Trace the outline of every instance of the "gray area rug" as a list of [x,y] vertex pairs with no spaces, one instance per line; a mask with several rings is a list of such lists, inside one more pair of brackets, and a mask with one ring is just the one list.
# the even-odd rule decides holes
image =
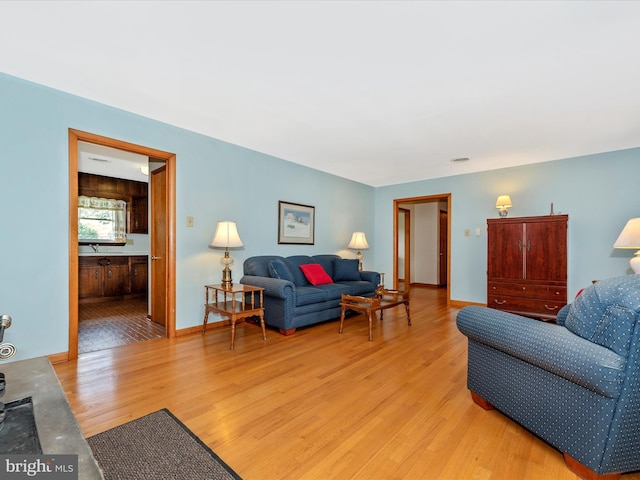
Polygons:
[[102,469],[105,480],[242,480],[239,476],[166,408],[103,432],[87,439],[95,458]]

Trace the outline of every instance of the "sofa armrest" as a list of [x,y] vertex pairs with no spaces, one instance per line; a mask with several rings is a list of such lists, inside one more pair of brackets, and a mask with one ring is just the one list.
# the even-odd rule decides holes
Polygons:
[[617,398],[620,393],[625,374],[626,362],[625,358],[606,348],[575,335],[564,327],[484,307],[469,306],[461,309],[457,316],[456,321],[459,330],[471,340],[478,342],[539,367],[607,397]]
[[240,283],[264,288],[265,289],[264,294],[268,296],[284,299],[292,296],[295,292],[295,285],[289,281],[275,278],[249,275],[245,275],[241,278]]
[[380,275],[378,272],[370,271],[359,271],[361,280],[367,281],[371,283],[375,286],[378,286],[380,283]]

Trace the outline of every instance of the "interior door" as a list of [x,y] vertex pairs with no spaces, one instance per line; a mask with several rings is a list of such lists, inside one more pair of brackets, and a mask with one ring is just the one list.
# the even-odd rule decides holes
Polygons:
[[167,193],[166,165],[152,171],[150,176],[151,190],[151,276],[150,294],[151,320],[166,327],[167,321],[166,316],[167,294],[167,263],[168,253],[167,230]]
[[448,212],[440,209],[439,218],[439,243],[438,250],[439,262],[438,287],[442,288],[447,286],[448,258],[447,254],[448,238]]

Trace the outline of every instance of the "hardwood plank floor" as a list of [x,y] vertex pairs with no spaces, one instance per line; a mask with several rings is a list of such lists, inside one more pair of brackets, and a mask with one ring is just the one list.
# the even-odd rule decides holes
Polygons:
[[[446,307],[445,290],[417,288],[411,290],[412,327],[407,325],[404,307],[386,310],[384,322],[374,321],[373,342],[367,342],[367,322],[364,314],[346,319],[343,335],[338,334],[338,320],[299,330],[288,338],[271,329],[267,331],[268,342],[263,342],[259,326],[249,323],[238,324],[235,350],[229,350],[230,327],[210,329],[205,336],[199,334],[173,339],[159,339],[82,355],[77,361],[55,365],[55,369],[85,435],[90,436],[166,406],[246,480],[314,479],[475,479],[537,479],[576,480],[576,476],[567,469],[560,453],[497,411],[485,411],[473,403],[466,387],[467,340],[455,327],[456,309]],[[621,480],[640,480],[640,473],[623,475]]]

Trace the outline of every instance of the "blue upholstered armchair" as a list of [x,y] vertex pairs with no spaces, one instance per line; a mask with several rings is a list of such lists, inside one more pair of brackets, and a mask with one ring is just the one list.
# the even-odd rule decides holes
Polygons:
[[568,467],[583,479],[616,478],[621,473],[640,470],[640,274],[604,280],[588,287],[574,301],[559,312],[556,325],[483,307],[465,307],[457,314],[458,329],[468,337],[468,386],[475,402],[487,409],[496,408],[562,452]]

